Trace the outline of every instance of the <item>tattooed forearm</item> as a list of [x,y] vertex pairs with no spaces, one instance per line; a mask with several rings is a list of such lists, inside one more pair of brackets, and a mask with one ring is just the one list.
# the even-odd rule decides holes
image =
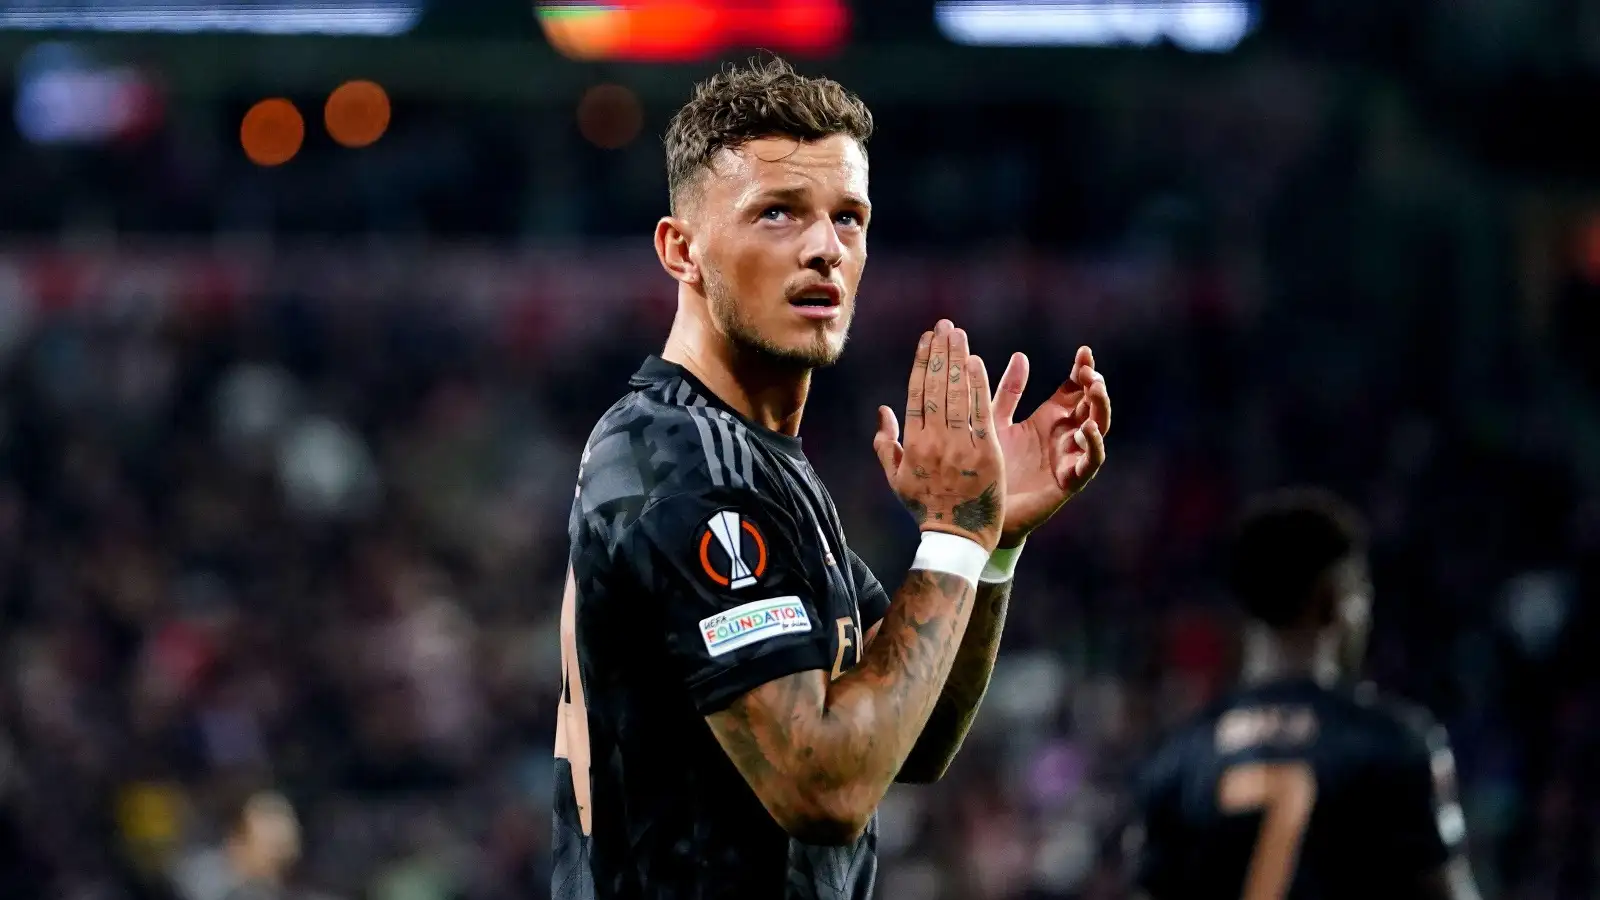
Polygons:
[[991,678],[1007,613],[1011,585],[1009,581],[1002,584],[984,584],[978,589],[975,609],[968,624],[955,661],[933,713],[896,779],[903,783],[932,783],[940,779],[954,758],[971,726]]
[[814,843],[846,843],[860,833],[927,726],[958,653],[976,595],[971,584],[959,576],[916,569],[909,574],[859,665],[830,684],[823,670],[804,671],[763,685],[707,719],[715,736],[776,821],[797,838]]

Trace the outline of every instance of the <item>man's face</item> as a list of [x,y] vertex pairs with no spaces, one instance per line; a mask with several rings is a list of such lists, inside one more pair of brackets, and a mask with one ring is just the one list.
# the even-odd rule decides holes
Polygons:
[[813,143],[781,138],[759,139],[717,155],[688,213],[694,225],[689,251],[703,274],[702,286],[715,325],[741,349],[806,368],[830,365],[841,355],[853,315],[856,292],[866,259],[866,233],[871,209],[867,197],[868,163],[860,144],[846,135],[836,135]]

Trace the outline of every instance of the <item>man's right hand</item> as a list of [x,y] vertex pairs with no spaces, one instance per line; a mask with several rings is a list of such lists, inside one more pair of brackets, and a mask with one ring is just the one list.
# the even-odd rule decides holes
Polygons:
[[933,331],[921,335],[909,382],[903,445],[896,416],[890,407],[881,407],[874,447],[891,486],[924,531],[940,531],[969,538],[991,552],[997,545],[1004,516],[1004,474],[1002,452],[993,425],[990,385],[982,359],[969,353],[967,334],[947,320],[941,320]]

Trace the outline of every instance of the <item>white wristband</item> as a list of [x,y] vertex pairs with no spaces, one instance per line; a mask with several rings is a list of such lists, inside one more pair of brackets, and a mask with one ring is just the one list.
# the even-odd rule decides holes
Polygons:
[[938,571],[959,576],[976,586],[989,558],[989,553],[983,546],[968,538],[941,532],[923,532],[919,547],[911,565],[911,569]]
[[997,548],[989,557],[980,576],[980,584],[1001,584],[1009,581],[1013,578],[1016,565],[1025,544],[1025,540],[1012,548]]

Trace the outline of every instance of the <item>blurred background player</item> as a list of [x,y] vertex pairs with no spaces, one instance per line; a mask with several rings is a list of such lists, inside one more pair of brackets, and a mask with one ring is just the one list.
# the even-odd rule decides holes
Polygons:
[[1298,490],[1271,494],[1253,505],[1242,519],[1229,554],[1229,582],[1248,617],[1241,686],[1166,743],[1144,773],[1141,787],[1142,845],[1137,874],[1139,885],[1152,900],[1269,900],[1327,898],[1476,898],[1474,884],[1462,855],[1465,828],[1455,794],[1453,759],[1443,730],[1425,711],[1383,699],[1369,684],[1354,685],[1365,650],[1371,604],[1364,527],[1357,513],[1329,492]]

